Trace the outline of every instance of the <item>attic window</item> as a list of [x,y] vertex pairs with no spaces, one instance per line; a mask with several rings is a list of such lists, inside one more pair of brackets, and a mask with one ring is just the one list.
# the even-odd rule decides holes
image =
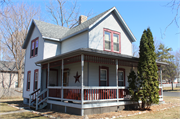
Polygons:
[[36,38],[35,39],[31,41],[31,46],[30,57],[34,57],[37,56],[38,52],[38,43],[39,45],[38,37]]
[[120,33],[118,32],[107,29],[104,29],[104,48],[102,48],[106,51],[114,52],[119,53],[121,53],[120,44],[121,43],[120,40]]

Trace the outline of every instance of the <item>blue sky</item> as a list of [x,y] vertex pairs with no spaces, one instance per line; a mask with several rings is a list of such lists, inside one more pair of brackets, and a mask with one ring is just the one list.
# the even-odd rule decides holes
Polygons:
[[[150,28],[153,34],[153,37],[157,40],[166,45],[164,46],[170,47],[175,51],[179,49],[180,49],[180,30],[176,25],[175,23],[171,24],[168,28],[165,33],[165,36],[162,37],[163,32],[164,34],[165,29],[175,16],[175,11],[171,11],[173,10],[171,8],[166,6],[166,4],[170,2],[172,0],[133,0],[83,0],[79,0],[78,3],[80,7],[80,14],[84,15],[90,11],[94,12],[92,17],[101,13],[115,6],[129,27],[136,38],[137,40],[135,44],[139,46],[140,39],[144,29]],[[36,5],[41,7],[42,14],[40,15],[44,15],[47,20],[49,16],[47,16],[46,7],[44,6],[48,5],[49,1],[50,0],[27,0],[25,3]],[[18,2],[22,2],[22,0],[18,0],[20,1],[15,1]],[[178,20],[180,26],[180,19],[179,21]]]

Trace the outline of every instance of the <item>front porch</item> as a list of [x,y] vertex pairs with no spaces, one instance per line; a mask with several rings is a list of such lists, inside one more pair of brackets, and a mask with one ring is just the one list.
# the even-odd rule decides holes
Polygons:
[[[130,96],[128,93],[128,86],[127,77],[130,71],[136,69],[138,63],[138,59],[130,57],[119,55],[120,56],[110,54],[106,54],[94,52],[79,52],[76,51],[76,55],[69,57],[71,55],[65,55],[41,61],[36,64],[41,64],[42,71],[41,84],[41,88],[30,95],[30,102],[36,101],[36,109],[39,109],[38,105],[46,100],[50,109],[63,112],[81,115],[101,113],[120,110],[127,108],[136,108],[137,104],[129,100]],[[160,84],[159,96],[160,94],[160,101],[163,101],[163,97],[162,88]],[[79,81],[75,80],[74,76],[77,72],[81,75]],[[159,80],[162,81],[162,76]],[[105,76],[104,73],[104,68],[105,70]]]

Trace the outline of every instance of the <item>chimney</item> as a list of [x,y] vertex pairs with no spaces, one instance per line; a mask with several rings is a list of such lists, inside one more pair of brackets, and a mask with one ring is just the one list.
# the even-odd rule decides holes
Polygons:
[[82,15],[80,16],[79,17],[79,25],[86,21],[87,21],[87,16]]

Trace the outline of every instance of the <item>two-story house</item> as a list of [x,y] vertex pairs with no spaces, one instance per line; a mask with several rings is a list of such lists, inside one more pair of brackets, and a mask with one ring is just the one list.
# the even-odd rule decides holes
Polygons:
[[[88,20],[86,16],[79,16],[79,25],[71,29],[36,20],[33,19],[26,38],[22,47],[26,49],[25,64],[25,69],[24,88],[23,93],[24,103],[29,103],[30,107],[34,102],[36,105],[36,109],[42,108],[47,104],[48,108],[59,111],[69,113],[83,115],[100,113],[120,110],[126,108],[135,107],[136,103],[131,102],[128,98],[127,92],[128,82],[128,76],[131,70],[137,71],[138,58],[132,56],[132,42],[136,42],[136,39],[131,31],[115,7],[110,9]],[[164,63],[158,62],[156,64],[160,67]],[[162,100],[161,96],[160,100]]]

